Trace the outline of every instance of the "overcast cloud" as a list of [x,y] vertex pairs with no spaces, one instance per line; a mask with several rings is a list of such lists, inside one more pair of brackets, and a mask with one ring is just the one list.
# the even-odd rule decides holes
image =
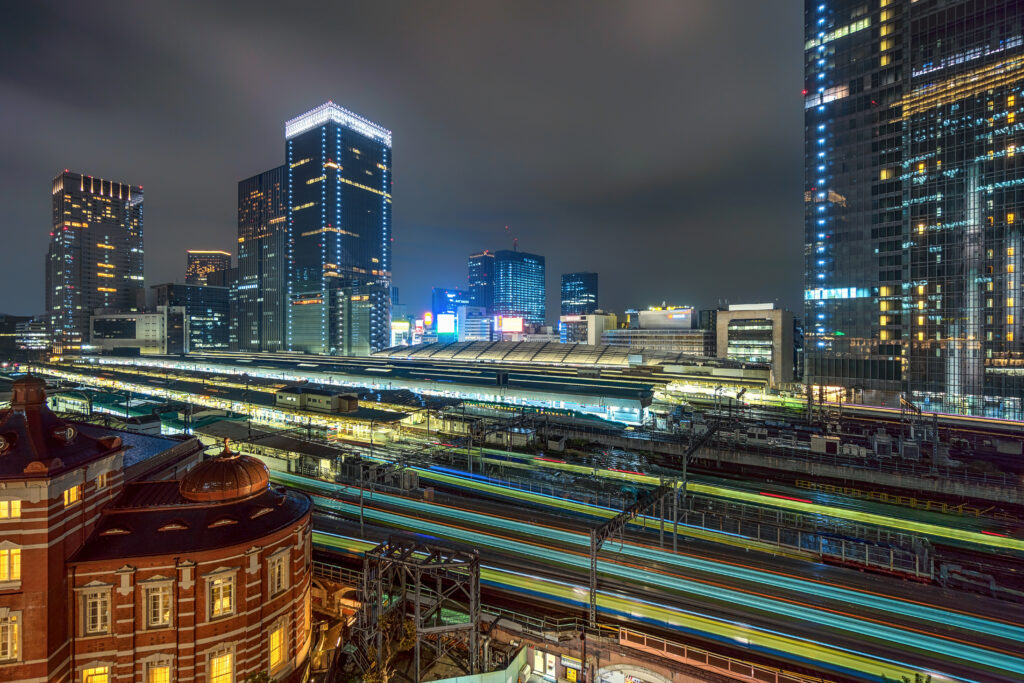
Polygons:
[[802,278],[802,4],[794,0],[634,0],[619,2],[290,2],[17,3],[8,7],[0,31],[0,128],[4,142],[0,163],[4,246],[0,251],[0,312],[42,313],[44,261],[51,221],[50,180],[63,168],[145,186],[146,286],[183,279],[185,248],[235,249],[237,181],[284,162],[283,121],[330,99],[393,130],[394,137],[394,277],[404,303],[425,307],[431,286],[464,286],[468,252],[511,247],[505,224],[524,250],[547,256],[550,319],[557,313],[558,275],[575,269],[600,272],[602,305],[613,310],[662,302],[712,305],[721,300],[799,303]]

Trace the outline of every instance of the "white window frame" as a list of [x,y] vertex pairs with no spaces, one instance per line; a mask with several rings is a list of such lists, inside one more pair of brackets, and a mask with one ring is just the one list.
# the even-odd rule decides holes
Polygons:
[[228,654],[231,658],[231,670],[229,679],[229,683],[233,683],[236,679],[237,669],[237,660],[235,647],[233,643],[216,648],[208,652],[205,659],[206,663],[205,679],[207,683],[214,683],[212,668],[212,663],[214,658]]
[[168,667],[168,683],[174,683],[175,679],[175,670],[174,655],[167,653],[156,653],[139,660],[143,683],[149,683],[150,671],[158,667]]
[[[273,623],[267,634],[267,642],[268,670],[272,676],[285,667],[289,660],[288,652],[289,638],[288,620],[287,616],[283,616]],[[271,634],[279,629],[281,633],[280,660],[275,666],[272,658],[271,643]]]
[[108,683],[113,680],[113,665],[109,662],[92,662],[79,668],[76,678],[80,683],[89,683],[86,677],[86,672],[90,671],[94,671],[98,669],[105,669],[107,679]]
[[[288,589],[290,586],[290,565],[291,557],[290,546],[281,549],[270,555],[267,561],[267,588],[268,598],[274,597]],[[279,571],[279,575],[275,576]]]
[[[172,581],[166,580],[155,582],[142,582],[142,587],[144,611],[144,626],[146,630],[169,628],[174,622],[174,606]],[[166,598],[167,621],[154,622],[152,618],[151,599],[159,594],[165,594]]]
[[[0,542],[0,551],[5,551],[0,562],[4,565],[0,575],[6,576],[6,578],[0,578],[0,589],[7,590],[19,587],[22,579],[22,561],[24,553],[20,546],[10,541],[4,541]],[[17,562],[13,561],[16,554]]]
[[143,679],[144,683],[152,683],[151,679],[151,675],[154,669],[161,668],[166,668],[168,672],[167,682],[170,683],[174,680],[173,673],[173,668],[169,662],[165,661],[159,661],[157,662],[150,662],[144,665]]
[[[213,621],[233,616],[238,612],[238,585],[236,569],[221,569],[206,575],[205,579],[206,613],[208,621]],[[214,583],[223,580],[227,580],[231,592],[230,609],[221,613],[215,613]]]
[[4,637],[0,637],[0,643],[7,643],[7,652],[0,646],[0,663],[11,663],[21,661],[22,649],[22,611],[12,611],[6,608],[0,608],[0,633]]
[[[112,609],[111,590],[109,586],[104,586],[93,588],[87,588],[80,590],[79,600],[81,612],[81,631],[84,637],[106,635],[110,633],[111,625],[111,613]],[[90,629],[90,604],[91,600],[96,600],[97,606],[105,606],[105,614],[98,612],[97,616],[103,623],[96,629]]]

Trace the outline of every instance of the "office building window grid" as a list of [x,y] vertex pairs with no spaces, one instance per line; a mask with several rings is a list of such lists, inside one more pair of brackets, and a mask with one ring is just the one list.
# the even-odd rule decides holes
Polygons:
[[954,3],[837,0],[805,3],[805,361],[809,384],[870,392],[855,398],[883,402],[901,393],[933,410],[1021,419],[1024,415],[1024,355],[1020,327],[1020,211],[1024,202],[1019,126],[1024,50],[1022,16],[1015,4],[988,0]]

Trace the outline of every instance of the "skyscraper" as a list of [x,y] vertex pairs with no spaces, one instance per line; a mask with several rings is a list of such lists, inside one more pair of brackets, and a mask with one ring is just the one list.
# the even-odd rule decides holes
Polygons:
[[494,253],[486,250],[479,253],[470,255],[468,261],[468,292],[471,305],[484,308],[490,313],[493,306],[493,287]]
[[[330,101],[286,123],[287,225],[288,266],[287,275],[287,349],[333,355],[349,349],[377,350],[388,346],[390,334],[390,296],[391,132],[335,104]],[[373,305],[366,312],[365,324],[343,324],[353,317],[344,313],[353,301],[368,301]]]
[[457,314],[459,307],[470,305],[469,293],[461,290],[436,287],[432,289],[431,295],[432,303],[431,309],[435,322],[439,314]]
[[493,298],[491,314],[505,316],[521,316],[527,324],[545,325],[546,310],[545,260],[543,256],[508,250],[500,250],[494,253],[493,286]]
[[986,0],[896,2],[892,0],[836,0],[831,2],[807,1],[805,13],[805,335],[805,372],[808,383],[861,391],[853,399],[891,402],[904,393],[926,409],[1023,418],[1024,358],[1019,318],[1021,233],[1018,220],[1024,201],[1017,188],[1024,184],[1024,167],[1016,153],[1022,128],[1016,120],[1024,83],[1024,28],[1018,4]]
[[208,275],[212,272],[231,269],[231,254],[225,251],[213,250],[187,250],[186,278],[185,283],[190,284],[206,285]]
[[594,313],[598,308],[598,274],[593,272],[577,272],[575,273],[566,273],[561,276],[561,315],[588,315]]
[[238,271],[236,288],[237,300],[234,324],[239,349],[247,351],[279,351],[285,349],[285,317],[287,258],[287,242],[286,167],[282,165],[238,182]]
[[76,352],[89,338],[89,317],[98,308],[127,310],[144,305],[143,258],[143,187],[96,178],[66,170],[54,179],[52,186],[52,229],[46,264],[46,306],[54,350],[58,352]]
[[230,288],[222,286],[167,283],[154,286],[157,306],[184,308],[185,337],[188,351],[228,350],[230,345]]

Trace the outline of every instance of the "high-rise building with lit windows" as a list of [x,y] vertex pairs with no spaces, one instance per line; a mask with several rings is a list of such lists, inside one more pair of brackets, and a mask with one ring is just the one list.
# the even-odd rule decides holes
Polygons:
[[218,250],[187,250],[186,275],[185,284],[207,285],[207,275],[216,271],[227,270],[231,268],[231,254],[227,252]]
[[995,0],[836,0],[805,3],[805,375],[811,385],[844,388],[851,399],[890,403],[905,395],[926,410],[1024,418],[1024,356],[1019,317],[1021,232],[1018,218],[1024,205],[1024,165],[1016,151],[1024,137],[1017,116],[1024,101],[1024,14],[1018,4]]
[[[377,350],[388,347],[390,338],[391,223],[391,132],[329,101],[285,123],[286,151],[287,260],[286,349],[324,354],[340,354],[356,350]],[[373,304],[357,316],[350,315],[352,302]],[[357,320],[360,324],[345,324],[345,320]]]
[[131,310],[144,305],[143,246],[143,187],[99,178],[65,170],[52,182],[52,220],[49,247],[46,258],[46,307],[54,351],[59,353],[78,352],[83,342],[88,342],[90,317],[97,308]]
[[287,258],[287,244],[286,167],[282,165],[238,182],[238,270],[236,286],[236,305],[233,323],[239,349],[246,351],[282,351],[285,347],[285,318]]
[[562,273],[561,280],[561,315],[586,315],[593,314],[598,308],[598,274],[593,272]]
[[490,313],[493,306],[493,290],[494,252],[486,250],[470,255],[468,261],[468,292],[471,305],[485,309]]
[[492,283],[493,297],[491,314],[503,316],[522,317],[526,323],[538,326],[545,325],[546,306],[545,257],[518,251],[506,250],[494,251]]

